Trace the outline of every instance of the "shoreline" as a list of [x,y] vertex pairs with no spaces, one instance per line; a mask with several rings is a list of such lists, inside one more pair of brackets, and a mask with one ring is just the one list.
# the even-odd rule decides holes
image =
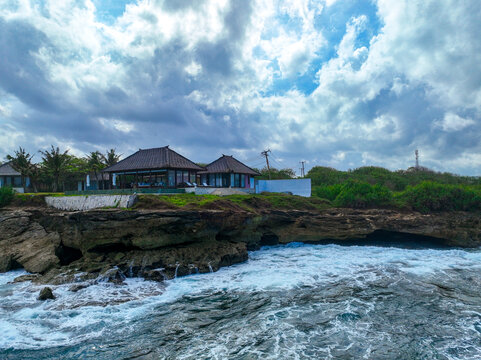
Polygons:
[[128,210],[110,209],[70,212],[43,207],[11,207],[0,210],[0,272],[21,268],[33,274],[29,279],[45,284],[57,284],[92,279],[102,276],[112,282],[121,283],[126,275],[159,281],[185,275],[215,271],[222,267],[246,261],[248,257],[247,251],[257,249],[264,245],[287,244],[293,242],[316,244],[334,243],[344,245],[354,244],[361,245],[388,243],[406,246],[455,247],[477,247],[481,245],[481,218],[478,214],[459,212],[428,214],[381,209],[360,210],[341,208],[333,208],[321,210],[292,210],[262,209],[255,213],[236,208],[227,210],[135,209]]

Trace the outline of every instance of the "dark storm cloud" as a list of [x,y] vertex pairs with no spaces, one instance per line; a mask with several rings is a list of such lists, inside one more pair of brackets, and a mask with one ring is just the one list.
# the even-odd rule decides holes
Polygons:
[[22,101],[33,108],[40,109],[44,111],[53,111],[59,109],[56,100],[56,92],[49,82],[45,75],[44,70],[37,63],[30,53],[36,52],[42,46],[49,46],[49,41],[45,34],[39,31],[30,25],[18,20],[6,21],[0,17],[0,57],[1,61],[0,70],[0,87],[7,92],[14,95]]

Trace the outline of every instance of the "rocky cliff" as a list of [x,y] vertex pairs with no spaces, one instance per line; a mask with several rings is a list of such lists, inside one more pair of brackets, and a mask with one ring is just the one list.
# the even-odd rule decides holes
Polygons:
[[385,243],[394,242],[412,245],[475,247],[481,245],[481,218],[478,214],[466,213],[444,213],[424,215],[418,213],[380,210],[331,209],[319,211],[288,211],[268,210],[255,213],[246,211],[210,210],[96,210],[80,212],[64,212],[41,208],[37,209],[9,209],[0,211],[0,272],[22,267],[34,274],[35,281],[49,283],[73,282],[88,279],[103,279],[122,283],[124,276],[138,276],[158,280],[200,272],[215,271],[219,268],[248,260],[247,251],[265,245],[283,244],[295,241],[317,243]]

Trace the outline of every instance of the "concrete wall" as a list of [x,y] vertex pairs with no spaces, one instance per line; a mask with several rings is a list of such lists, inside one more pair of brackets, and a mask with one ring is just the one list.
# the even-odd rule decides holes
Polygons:
[[311,197],[311,179],[290,179],[288,180],[258,180],[256,187],[256,193],[267,192],[284,193],[289,192],[296,195],[307,197]]
[[61,210],[76,211],[87,210],[108,207],[114,207],[125,208],[132,207],[137,200],[137,195],[83,195],[81,196],[46,197],[45,200],[48,205]]

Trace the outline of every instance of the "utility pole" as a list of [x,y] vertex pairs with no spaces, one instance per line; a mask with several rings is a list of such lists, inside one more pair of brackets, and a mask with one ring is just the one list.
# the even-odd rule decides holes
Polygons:
[[417,149],[416,148],[415,153],[416,163],[415,168],[418,169],[419,169],[419,153]]
[[268,150],[263,150],[265,151],[261,152],[261,155],[265,156],[266,160],[267,167],[269,176],[269,180],[271,180],[270,165],[269,167],[268,153],[271,152],[269,148]]
[[304,178],[305,176],[305,171],[304,167],[305,161],[300,161],[301,167],[301,177]]

